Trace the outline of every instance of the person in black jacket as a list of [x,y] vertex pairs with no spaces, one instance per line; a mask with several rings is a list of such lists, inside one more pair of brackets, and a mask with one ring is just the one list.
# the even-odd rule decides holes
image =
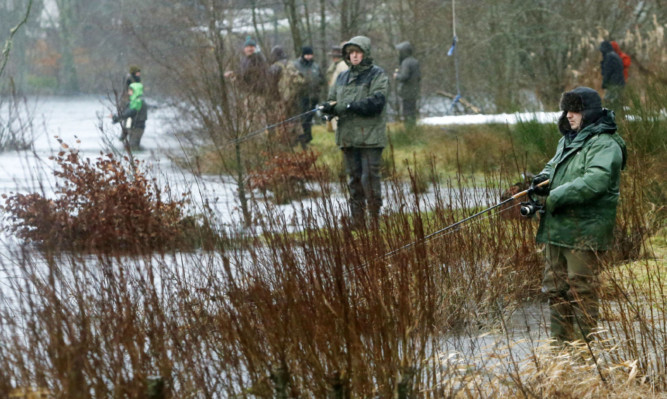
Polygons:
[[623,63],[620,57],[614,50],[610,42],[605,40],[600,45],[600,50],[603,56],[601,63],[602,87],[605,91],[604,101],[606,107],[617,112],[622,112],[622,94],[625,84],[625,80],[623,72]]
[[[323,73],[318,63],[314,61],[314,55],[312,47],[308,46],[304,46],[300,57],[294,61],[294,65],[305,79],[305,83],[299,97],[299,104],[301,112],[305,113],[315,108],[318,103],[320,92],[325,82]],[[312,125],[313,113],[303,115],[302,122],[303,133],[297,138],[303,149],[312,139]]]

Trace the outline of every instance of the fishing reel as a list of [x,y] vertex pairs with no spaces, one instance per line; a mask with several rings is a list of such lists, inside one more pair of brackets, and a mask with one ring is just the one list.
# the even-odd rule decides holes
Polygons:
[[521,216],[528,218],[532,218],[537,213],[543,214],[545,206],[538,200],[536,195],[531,187],[527,193],[528,201],[520,203],[520,212]]

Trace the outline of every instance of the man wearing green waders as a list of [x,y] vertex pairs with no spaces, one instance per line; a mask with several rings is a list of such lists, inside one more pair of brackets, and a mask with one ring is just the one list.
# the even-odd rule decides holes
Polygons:
[[[579,87],[562,95],[560,107],[563,112],[558,121],[558,127],[563,136],[559,142],[555,156],[547,163],[543,171],[534,178],[533,185],[536,194],[547,196],[536,240],[545,245],[546,262],[543,279],[543,290],[548,296],[550,311],[551,335],[558,343],[569,342],[578,339],[590,339],[589,335],[597,325],[598,313],[598,276],[601,264],[600,257],[612,244],[620,184],[620,173],[626,162],[626,149],[624,141],[618,134],[613,111],[602,108],[600,95],[591,88]],[[546,187],[535,187],[548,178],[550,182]]]

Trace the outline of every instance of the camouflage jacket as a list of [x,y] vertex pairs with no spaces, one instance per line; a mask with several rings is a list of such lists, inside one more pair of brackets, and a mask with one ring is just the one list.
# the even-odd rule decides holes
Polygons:
[[306,84],[305,78],[293,64],[285,59],[274,62],[269,71],[273,82],[272,95],[275,99],[285,102],[296,102],[303,89]]
[[371,56],[370,39],[362,36],[353,38],[343,46],[344,53],[347,46],[354,45],[362,49],[364,53],[364,58],[360,65],[352,66],[349,62],[349,56],[345,57],[350,69],[340,74],[336,80],[335,84],[330,88],[327,100],[329,102],[335,101],[334,114],[339,117],[336,135],[336,144],[341,148],[353,147],[374,148],[383,148],[387,145],[386,124],[386,99],[388,88],[388,77],[382,68],[374,65]]
[[620,190],[620,171],[624,166],[627,158],[625,143],[618,134],[613,111],[604,110],[603,115],[598,121],[585,127],[571,140],[564,136],[559,142],[555,156],[549,161],[540,175],[547,175],[550,180],[550,191],[546,201],[546,212],[542,215],[536,239],[538,242],[582,250],[605,250],[611,247],[613,240],[613,233]]

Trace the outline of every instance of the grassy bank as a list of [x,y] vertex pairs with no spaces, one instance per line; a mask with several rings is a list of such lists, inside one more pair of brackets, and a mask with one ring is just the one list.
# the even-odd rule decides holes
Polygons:
[[[524,172],[538,173],[550,157],[560,136],[553,124],[541,124],[530,120],[514,125],[493,124],[479,125],[422,126],[407,130],[400,124],[388,124],[388,134],[390,145],[383,153],[386,176],[395,170],[398,176],[405,179],[409,176],[408,169],[428,170],[432,167],[436,170],[442,182],[459,174],[481,177],[484,173],[495,172],[509,172],[517,178]],[[342,172],[340,150],[336,147],[334,133],[328,133],[322,125],[314,126],[312,148],[320,153],[319,163],[332,171]]]

